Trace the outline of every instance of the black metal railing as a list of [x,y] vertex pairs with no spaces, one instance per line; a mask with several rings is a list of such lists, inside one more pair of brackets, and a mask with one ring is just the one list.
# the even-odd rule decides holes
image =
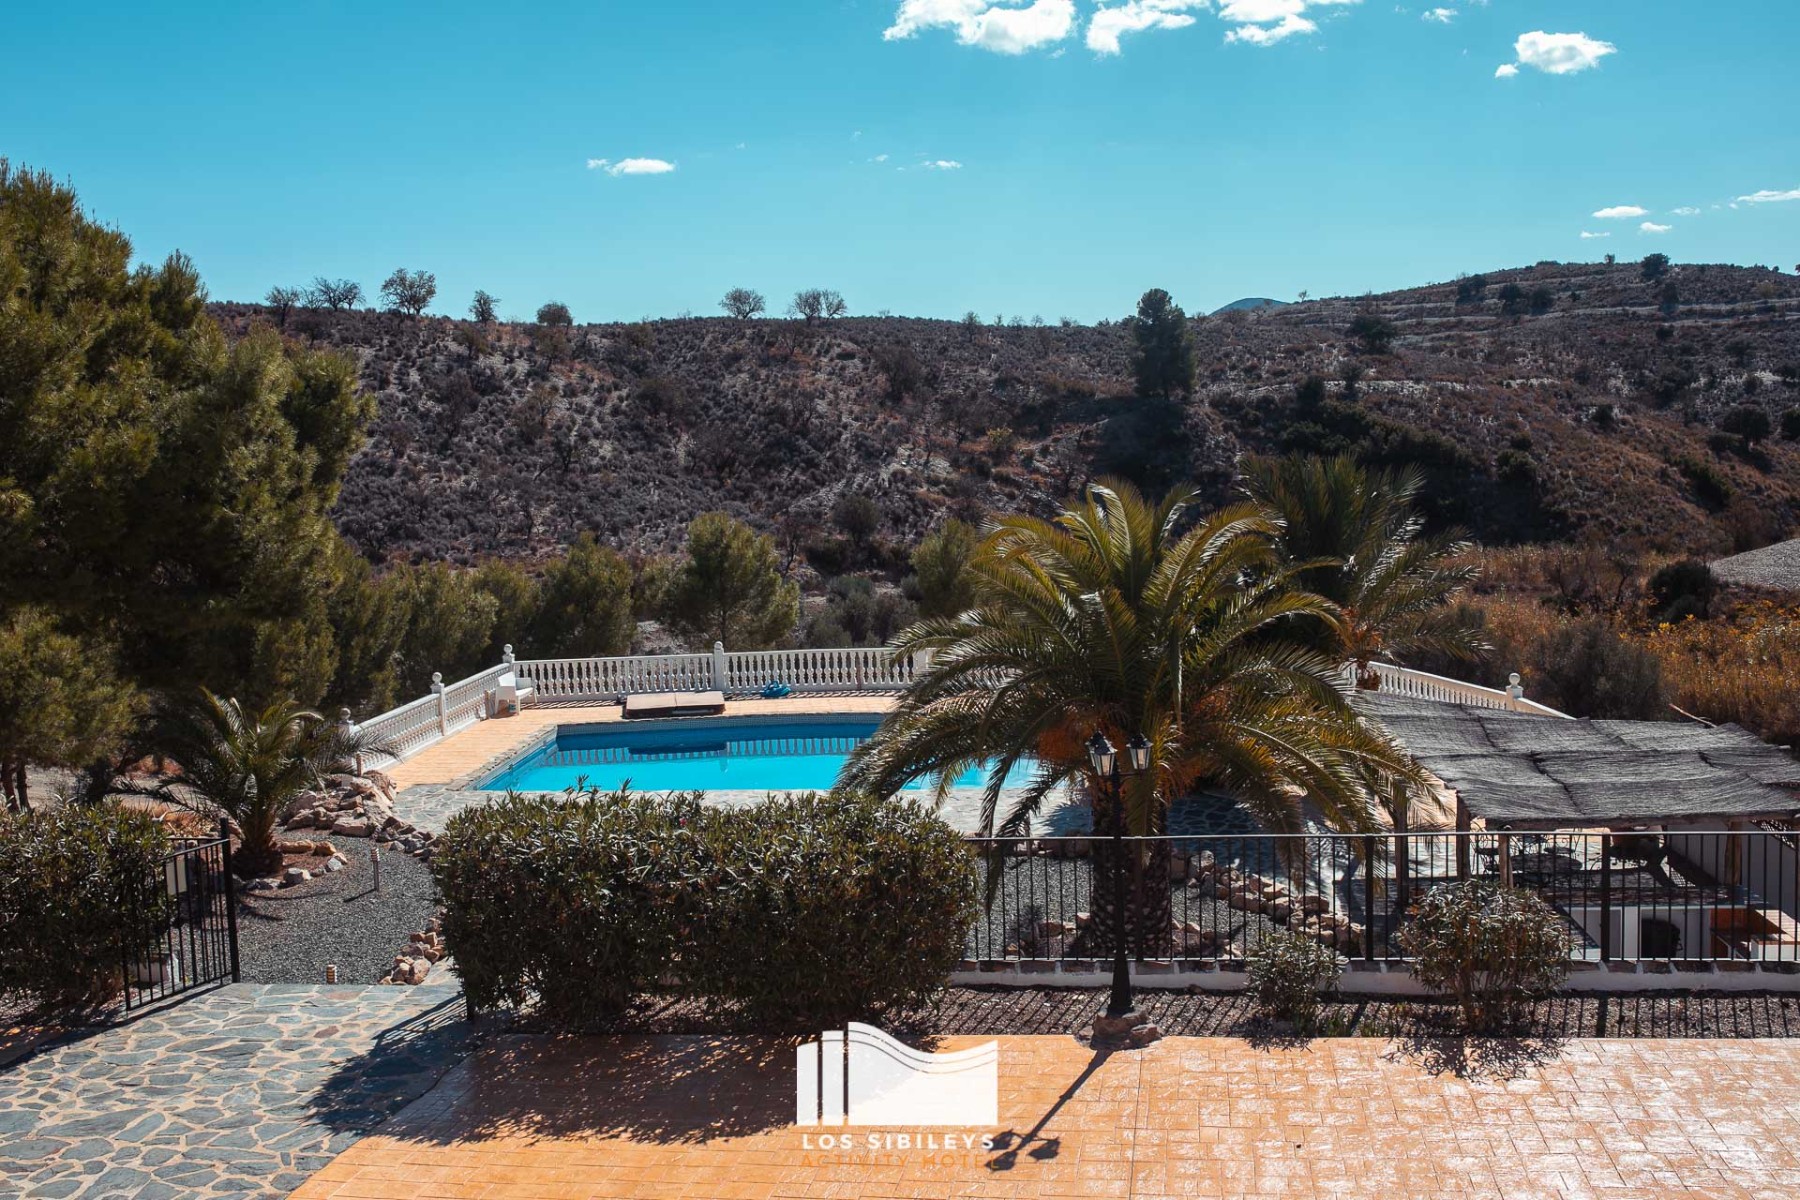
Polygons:
[[[1537,892],[1568,921],[1572,958],[1603,961],[1800,963],[1800,841],[1783,830],[1539,834],[1495,831],[1421,833],[1179,836],[1126,839],[1138,883],[1128,915],[1133,954],[1140,960],[1242,962],[1277,928],[1301,932],[1356,960],[1393,961],[1405,958],[1398,935],[1414,902],[1433,886],[1464,879],[1490,879]],[[1096,873],[1111,870],[1109,843],[1102,837],[971,839],[989,900],[970,935],[967,956],[972,960],[1083,963],[1110,956],[1109,924],[1093,917]]]
[[190,991],[240,977],[236,921],[236,904],[229,835],[223,826],[213,838],[176,838],[160,864],[160,871],[151,878],[122,881],[121,902],[127,917],[121,953],[124,979],[123,1008],[128,1011]]

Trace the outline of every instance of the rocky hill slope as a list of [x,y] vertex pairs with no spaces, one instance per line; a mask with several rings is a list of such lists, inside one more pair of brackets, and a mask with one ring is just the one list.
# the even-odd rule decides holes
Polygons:
[[[1763,411],[1776,429],[1800,401],[1800,278],[1758,268],[1678,264],[1654,280],[1635,264],[1547,264],[1371,297],[1329,299],[1195,320],[1199,383],[1190,398],[1168,403],[1133,396],[1130,335],[1126,326],[991,326],[893,317],[817,321],[685,319],[562,328],[295,310],[286,332],[354,353],[381,413],[343,488],[341,529],[371,556],[539,556],[585,529],[629,550],[670,548],[695,513],[723,507],[801,547],[847,492],[875,500],[885,538],[906,542],[946,516],[1050,509],[1095,474],[1121,472],[1154,486],[1192,478],[1215,500],[1231,495],[1234,462],[1245,453],[1350,449],[1381,462],[1415,462],[1431,473],[1434,514],[1496,541],[1592,536],[1716,554],[1773,540],[1800,521],[1800,442],[1742,437],[1745,405]],[[1347,332],[1364,312],[1392,321],[1396,337],[1383,354]],[[257,306],[215,306],[231,329],[273,318]]]

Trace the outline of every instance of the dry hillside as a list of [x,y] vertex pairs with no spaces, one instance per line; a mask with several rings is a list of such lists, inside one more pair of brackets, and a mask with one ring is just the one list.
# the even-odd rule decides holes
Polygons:
[[[1496,542],[1596,535],[1670,549],[1721,552],[1767,542],[1800,521],[1800,444],[1780,438],[1781,416],[1800,405],[1800,278],[1764,269],[1679,264],[1653,282],[1636,265],[1556,264],[1487,273],[1484,291],[1454,281],[1378,296],[1324,300],[1195,320],[1199,384],[1187,401],[1166,404],[1133,396],[1130,334],[1125,326],[997,326],[886,317],[822,321],[685,319],[559,329],[356,312],[294,311],[286,332],[355,353],[381,413],[344,489],[339,524],[369,554],[460,558],[539,555],[586,528],[629,550],[670,547],[693,514],[721,506],[802,546],[845,490],[876,500],[888,539],[909,541],[948,513],[1050,508],[1092,475],[1121,471],[1153,484],[1186,477],[1223,499],[1239,455],[1289,449],[1351,449],[1382,462],[1417,462],[1431,472],[1436,513]],[[1368,353],[1346,331],[1362,311],[1385,315],[1398,329],[1390,353]],[[1778,432],[1756,445],[1719,429],[1727,413],[1746,404],[1765,410]],[[220,317],[237,329],[270,316],[255,306],[218,305]],[[1511,314],[1501,294],[1516,284]]]

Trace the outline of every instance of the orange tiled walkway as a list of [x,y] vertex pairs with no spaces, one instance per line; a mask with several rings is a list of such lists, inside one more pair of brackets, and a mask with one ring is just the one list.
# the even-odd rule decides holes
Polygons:
[[[1012,1136],[1009,1148],[931,1153],[810,1152],[792,1122],[792,1044],[760,1039],[622,1037],[578,1039],[505,1038],[457,1068],[434,1092],[355,1145],[294,1194],[297,1200],[548,1200],[552,1198],[971,1197],[1505,1197],[1794,1197],[1800,1194],[1800,1043],[1778,1041],[1579,1041],[1503,1071],[1458,1073],[1431,1049],[1369,1039],[1319,1040],[1304,1046],[1260,1048],[1236,1039],[1172,1038],[1144,1051],[1098,1056],[1066,1037],[1002,1037],[1000,1118]],[[959,1048],[984,1039],[956,1038],[937,1048]]]
[[[527,707],[514,716],[482,721],[424,749],[414,757],[385,769],[398,788],[430,784],[451,784],[483,768],[494,759],[513,750],[544,729],[555,725],[610,722],[622,719],[620,705],[546,705]],[[895,701],[892,695],[859,694],[800,696],[777,700],[748,699],[727,701],[724,716],[738,716],[886,712]]]

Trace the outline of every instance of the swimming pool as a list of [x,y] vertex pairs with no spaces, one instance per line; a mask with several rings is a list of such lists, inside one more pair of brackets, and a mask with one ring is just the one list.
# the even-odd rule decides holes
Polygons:
[[[826,790],[833,786],[846,759],[880,725],[877,718],[832,717],[815,720],[738,718],[559,727],[552,739],[529,751],[478,785],[478,790],[560,791],[578,784],[612,791],[628,782],[633,792]],[[1034,766],[1020,763],[1007,778],[1008,787],[1029,782]],[[956,780],[956,787],[985,787],[985,773],[972,770]],[[922,781],[908,790],[923,790],[930,785]]]

